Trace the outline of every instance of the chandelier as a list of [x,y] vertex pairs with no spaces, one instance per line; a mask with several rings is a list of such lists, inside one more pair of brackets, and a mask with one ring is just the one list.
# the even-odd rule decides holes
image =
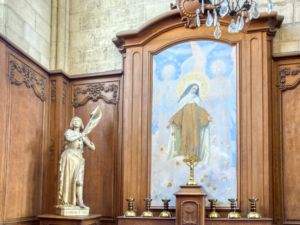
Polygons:
[[[191,2],[191,4],[197,4],[196,12],[191,14],[195,20],[189,27],[192,28],[201,27],[201,22],[206,12],[206,20],[205,24],[209,27],[214,26],[214,37],[218,40],[221,36],[221,32],[219,18],[221,18],[228,16],[232,18],[228,26],[228,32],[232,34],[237,33],[243,29],[245,24],[253,19],[259,18],[260,14],[258,9],[257,4],[254,0],[185,0]],[[268,13],[273,12],[273,5],[272,0],[268,0],[268,4],[267,9]],[[183,1],[178,1],[179,8],[183,8],[183,4],[179,5]],[[185,16],[181,18],[186,21],[187,17]],[[191,24],[190,20],[187,24]]]

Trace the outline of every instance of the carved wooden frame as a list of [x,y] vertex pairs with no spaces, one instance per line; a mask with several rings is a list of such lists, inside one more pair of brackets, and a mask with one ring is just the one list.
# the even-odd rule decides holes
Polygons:
[[[267,103],[271,100],[270,91],[270,78],[272,38],[277,28],[281,26],[282,18],[273,13],[261,15],[260,19],[252,21],[247,25],[244,32],[231,35],[226,32],[226,26],[231,18],[225,18],[220,21],[222,33],[221,41],[229,43],[239,43],[240,55],[237,64],[240,72],[239,89],[240,96],[238,108],[242,109],[239,114],[240,128],[240,152],[238,162],[243,161],[240,165],[240,177],[243,188],[240,192],[240,208],[245,214],[249,209],[248,198],[254,195],[260,199],[261,211],[265,216],[269,216],[272,211],[270,195],[272,195],[269,174],[271,165],[268,157],[271,149],[270,143],[272,139],[270,128],[269,112],[270,108]],[[124,165],[135,165],[135,170],[131,167],[124,169],[123,186],[123,197],[135,196],[137,209],[142,210],[144,197],[150,193],[149,188],[150,179],[149,174],[151,157],[150,153],[151,147],[150,135],[151,125],[151,98],[152,94],[151,73],[151,52],[168,45],[186,40],[205,39],[213,39],[211,29],[203,26],[199,29],[185,29],[179,11],[175,9],[146,24],[137,30],[119,33],[114,42],[121,51],[124,57],[124,78],[123,143]],[[123,210],[127,209],[126,204],[123,200]]]
[[[240,207],[240,195],[241,185],[240,172],[241,168],[240,155],[240,133],[239,135],[240,127],[240,93],[239,88],[241,84],[238,82],[240,81],[239,77],[241,73],[240,69],[241,67],[239,58],[241,53],[240,47],[241,41],[221,40],[218,41],[213,38],[207,37],[203,38],[184,38],[169,43],[161,46],[157,49],[148,52],[148,56],[151,60],[150,68],[151,90],[151,97],[150,102],[152,103],[153,91],[152,92],[153,86],[153,66],[152,64],[153,60],[153,56],[175,45],[186,42],[192,41],[209,40],[218,42],[237,47],[236,48],[236,123],[236,130],[237,134],[236,143],[236,152],[237,156],[236,161],[237,165],[236,172],[236,177],[237,181],[236,181],[238,205],[238,210]],[[148,158],[151,159],[152,141],[152,135],[150,135],[149,139],[148,154],[149,152]],[[148,184],[148,189],[151,194],[151,168],[149,168],[148,175],[149,179]],[[228,210],[230,207],[216,207],[219,209],[224,210]],[[149,129],[149,133],[152,134],[152,127],[150,124]],[[152,208],[161,210],[164,207],[152,207]],[[152,115],[149,116],[150,123],[152,123]],[[152,112],[152,104],[151,105],[150,112]]]

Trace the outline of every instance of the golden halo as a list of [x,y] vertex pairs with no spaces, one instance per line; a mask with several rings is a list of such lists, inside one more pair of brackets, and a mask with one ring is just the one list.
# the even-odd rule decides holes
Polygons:
[[188,86],[193,83],[198,84],[200,88],[200,98],[204,99],[207,95],[208,87],[208,78],[202,74],[195,72],[190,72],[182,77],[179,81],[177,86],[177,90],[176,90],[178,98],[180,98],[183,93]]

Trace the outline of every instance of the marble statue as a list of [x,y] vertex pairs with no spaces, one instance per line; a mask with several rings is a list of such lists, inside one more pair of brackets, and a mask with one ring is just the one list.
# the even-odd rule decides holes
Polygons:
[[85,146],[92,150],[95,150],[95,146],[93,142],[91,142],[87,135],[91,132],[93,128],[97,126],[100,121],[102,116],[102,112],[98,106],[92,113],[89,121],[85,129],[81,118],[77,117],[78,116],[73,117],[70,124],[70,128],[64,133],[65,141],[64,151],[62,152],[59,164],[59,174],[58,201],[57,210],[58,214],[66,216],[82,216],[89,215],[89,207],[86,206],[83,201],[83,191],[84,171],[84,167],[85,161],[83,157],[83,151]]

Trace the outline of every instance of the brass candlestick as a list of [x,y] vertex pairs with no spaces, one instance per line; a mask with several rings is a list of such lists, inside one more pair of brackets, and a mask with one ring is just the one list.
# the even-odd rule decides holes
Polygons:
[[237,199],[228,199],[229,202],[230,200],[230,204],[231,210],[229,214],[228,213],[228,218],[233,219],[237,219],[241,218],[241,217],[240,213],[236,212],[237,208]]
[[250,212],[247,214],[247,218],[252,219],[260,219],[261,217],[261,215],[256,211],[257,205],[257,203],[258,199],[256,198],[251,198],[249,199],[251,210],[250,208]]
[[217,199],[208,199],[209,203],[210,201],[210,206],[211,210],[209,214],[208,213],[208,218],[220,218],[220,214],[217,212],[216,211],[216,207]]
[[128,209],[125,213],[124,216],[127,217],[135,217],[136,215],[135,211],[134,210],[134,203],[135,199],[131,197],[130,197],[127,199],[126,200],[128,203]]
[[172,216],[169,210],[169,205],[170,199],[162,199],[162,200],[164,207],[163,211],[159,214],[159,217],[164,218],[170,218]]
[[148,197],[144,199],[145,203],[145,210],[142,214],[142,217],[153,217],[153,213],[150,211],[151,203],[152,199],[149,197]]
[[191,152],[189,152],[186,156],[184,160],[183,161],[186,165],[190,167],[190,174],[189,179],[187,183],[187,185],[192,186],[196,186],[197,184],[197,183],[194,178],[194,170],[195,166],[199,163],[199,159],[198,159],[197,155]]

